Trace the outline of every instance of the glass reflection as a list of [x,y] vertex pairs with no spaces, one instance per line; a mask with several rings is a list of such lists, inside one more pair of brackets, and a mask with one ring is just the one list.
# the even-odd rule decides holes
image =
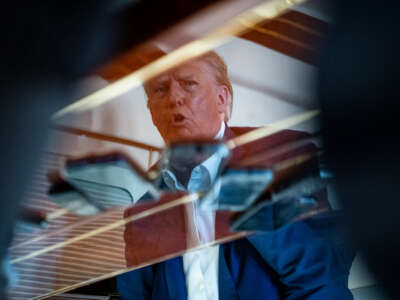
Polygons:
[[177,179],[179,189],[184,190],[187,188],[189,191],[207,193],[216,179],[218,179],[225,166],[230,154],[229,150],[226,145],[222,143],[198,142],[191,143],[187,142],[185,143],[174,143],[164,151],[159,167],[159,186],[165,190],[171,189],[171,175]]
[[66,166],[62,169],[61,176],[62,180],[56,183],[50,188],[49,195],[54,201],[63,207],[78,215],[89,215],[99,213],[114,207],[129,206],[137,202],[139,199],[152,200],[158,199],[159,193],[145,173],[123,154],[119,153],[113,153],[104,155],[94,155],[84,158],[67,161]]
[[[320,227],[312,224],[314,215],[330,211],[325,196],[319,193],[326,187],[318,178],[302,172],[299,180],[270,191],[278,179],[276,165],[290,158],[311,153],[314,168],[318,168],[314,153],[316,148],[311,142],[281,154],[275,149],[309,137],[310,126],[301,124],[294,130],[284,130],[272,136],[265,136],[238,149],[228,149],[226,143],[237,137],[258,127],[303,111],[314,104],[302,100],[314,98],[304,86],[315,71],[312,67],[243,39],[236,39],[233,43],[217,50],[226,59],[227,65],[214,51],[169,70],[145,83],[144,89],[136,89],[119,98],[78,116],[82,120],[73,126],[162,147],[167,145],[162,157],[152,168],[153,158],[146,162],[147,154],[142,148],[140,153],[83,156],[81,160],[69,161],[61,173],[61,180],[51,187],[50,196],[63,207],[78,215],[96,214],[97,223],[82,226],[83,235],[87,234],[86,228],[100,229],[118,223],[114,231],[91,236],[89,248],[86,237],[81,240],[87,255],[92,257],[89,269],[103,267],[97,278],[123,272],[129,267],[133,270],[117,278],[123,299],[146,299],[150,295],[155,299],[195,299],[198,295],[204,299],[244,298],[265,299],[324,299],[329,296],[333,299],[350,299],[346,284],[348,268],[343,266],[335,244],[327,243]],[[87,144],[87,152],[109,149],[105,141],[88,143],[88,138],[80,134],[78,145]],[[266,158],[250,166],[242,163],[258,157]],[[328,224],[325,231],[340,238],[333,227]],[[71,242],[68,255],[79,252]],[[70,230],[66,239],[75,238],[76,231]],[[127,57],[128,72],[132,57]],[[145,166],[149,167],[151,176],[144,171]],[[104,261],[112,260],[108,265],[100,266]],[[79,277],[68,274],[69,279]],[[171,295],[175,290],[183,293]],[[198,199],[188,197],[198,194]],[[143,168],[136,167],[138,161]]]
[[237,231],[273,231],[291,223],[313,217],[313,216],[331,211],[331,208],[329,204],[326,200],[312,197],[300,197],[296,198],[284,198],[277,202],[273,201],[261,201],[239,216],[232,222],[231,229]]
[[257,169],[227,169],[217,180],[213,186],[205,195],[201,200],[201,208],[208,210],[220,210],[239,211],[247,209],[251,205],[253,204],[271,182],[273,179],[273,173],[271,170]]

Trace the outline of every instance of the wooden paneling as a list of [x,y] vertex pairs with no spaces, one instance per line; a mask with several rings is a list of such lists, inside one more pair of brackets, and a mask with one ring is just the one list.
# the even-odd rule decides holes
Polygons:
[[[240,24],[247,28],[247,31],[238,37],[251,41],[289,56],[314,65],[318,64],[320,50],[323,46],[324,40],[329,28],[328,24],[318,19],[296,11],[289,11],[279,17],[259,23],[255,25],[247,24],[242,20]],[[166,54],[166,53],[154,45],[149,44],[137,48],[127,52],[101,68],[98,72],[99,75],[108,81],[113,82],[139,69],[149,63]]]
[[290,11],[273,20],[268,20],[255,25],[245,24],[249,27],[249,31],[240,36],[240,37],[277,51],[281,53],[314,65],[318,65],[319,55],[329,28],[328,24],[318,19],[296,11]]

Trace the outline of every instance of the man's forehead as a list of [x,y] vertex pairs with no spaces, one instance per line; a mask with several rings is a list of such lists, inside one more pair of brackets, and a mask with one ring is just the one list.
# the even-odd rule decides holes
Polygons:
[[150,80],[150,84],[152,82],[161,82],[169,80],[171,78],[181,78],[188,77],[188,78],[192,77],[208,75],[210,71],[206,62],[201,61],[195,60],[197,61],[193,61],[187,62],[181,65],[167,71],[158,76],[157,76]]

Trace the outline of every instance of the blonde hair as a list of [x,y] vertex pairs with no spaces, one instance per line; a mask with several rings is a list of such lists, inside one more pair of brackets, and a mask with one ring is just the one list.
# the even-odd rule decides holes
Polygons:
[[227,122],[230,118],[232,113],[233,101],[233,90],[232,85],[228,76],[228,69],[226,64],[224,60],[214,51],[209,51],[194,60],[201,61],[208,63],[210,67],[211,66],[214,71],[217,84],[221,85],[225,85],[228,89],[229,94],[228,97],[228,109],[225,115],[225,121]]
[[[226,64],[224,60],[214,51],[210,51],[200,56],[195,58],[194,61],[201,61],[207,63],[211,67],[214,72],[216,81],[217,84],[226,86],[228,89],[228,108],[225,114],[225,122],[229,121],[232,113],[233,103],[233,90],[232,85],[228,76],[228,69]],[[147,96],[148,94],[148,87],[145,82],[144,87]]]

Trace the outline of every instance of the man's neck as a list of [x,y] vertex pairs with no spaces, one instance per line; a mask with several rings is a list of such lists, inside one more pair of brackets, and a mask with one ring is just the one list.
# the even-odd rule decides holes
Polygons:
[[[186,186],[188,182],[190,179],[191,173],[194,168],[199,165],[199,163],[192,163],[192,165],[189,161],[186,166],[178,168],[175,166],[170,165],[170,171],[172,171],[178,179],[180,183]],[[226,126],[223,120],[221,124],[220,128],[217,134],[215,135],[214,140],[219,140],[223,139],[225,133],[226,127]],[[211,173],[209,169],[213,167],[209,165],[214,163],[215,162],[211,161],[211,157],[208,158],[201,163],[200,164],[202,165]]]

